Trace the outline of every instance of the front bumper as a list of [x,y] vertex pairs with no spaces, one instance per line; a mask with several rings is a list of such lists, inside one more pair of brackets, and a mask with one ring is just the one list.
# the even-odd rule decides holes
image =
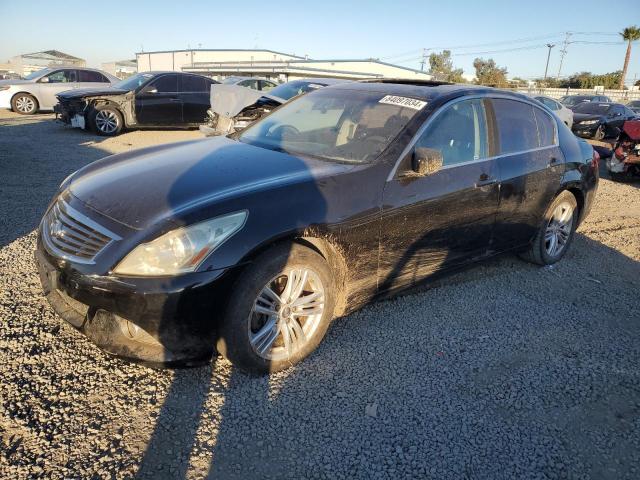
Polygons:
[[103,350],[116,356],[154,366],[187,366],[200,365],[208,362],[215,351],[216,331],[224,309],[227,287],[234,272],[223,270],[189,274],[165,279],[133,278],[122,279],[114,277],[82,274],[66,262],[50,255],[45,249],[39,236],[35,257],[44,293],[56,313],[82,333]]
[[12,108],[11,103],[11,99],[15,92],[13,92],[10,90],[3,90],[1,91],[0,92],[0,108],[5,109],[10,109]]

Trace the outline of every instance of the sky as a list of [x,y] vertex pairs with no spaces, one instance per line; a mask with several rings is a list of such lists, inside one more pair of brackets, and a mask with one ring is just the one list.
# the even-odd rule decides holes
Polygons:
[[[455,66],[473,76],[473,58],[493,58],[499,66],[507,68],[509,77],[533,78],[543,76],[548,50],[544,44],[553,43],[548,75],[557,76],[564,32],[574,32],[569,41],[593,43],[569,43],[562,67],[562,76],[581,71],[604,73],[622,69],[626,47],[617,32],[630,25],[640,25],[640,2],[636,0],[618,0],[611,4],[600,0],[515,2],[493,0],[473,1],[341,1],[325,0],[314,2],[296,0],[222,2],[218,1],[112,0],[105,2],[78,1],[0,0],[0,62],[19,54],[55,49],[87,60],[88,66],[100,67],[101,62],[134,58],[136,52],[193,48],[262,48],[320,59],[378,58],[384,61],[418,69],[423,49],[429,52],[451,46]],[[634,45],[627,79],[640,78],[640,40]]]

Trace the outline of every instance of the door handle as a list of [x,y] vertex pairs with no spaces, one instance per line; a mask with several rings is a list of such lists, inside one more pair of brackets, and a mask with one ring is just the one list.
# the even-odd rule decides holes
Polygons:
[[490,177],[488,174],[484,173],[482,174],[481,174],[478,180],[475,184],[475,187],[478,188],[485,186],[491,185],[497,183],[497,179],[494,177]]
[[172,102],[178,102],[181,100],[178,98],[169,98],[169,101]]

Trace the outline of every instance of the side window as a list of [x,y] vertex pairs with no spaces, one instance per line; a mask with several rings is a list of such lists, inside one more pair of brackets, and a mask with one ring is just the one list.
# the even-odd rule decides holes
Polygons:
[[241,86],[253,89],[258,90],[258,81],[256,80],[245,80],[237,84],[240,86]]
[[178,76],[174,74],[168,74],[162,76],[153,82],[153,87],[157,89],[158,93],[174,93],[178,92]]
[[259,86],[261,91],[268,91],[274,88],[275,86],[276,85],[271,82],[262,80],[259,81]]
[[97,72],[85,70],[78,70],[78,82],[84,82],[109,83],[107,79],[101,74]]
[[62,83],[77,82],[77,76],[75,70],[59,70],[48,75],[47,77],[50,83]]
[[197,93],[208,92],[209,88],[207,82],[205,78],[192,75],[182,75],[181,78],[181,92],[190,93]]
[[499,133],[500,147],[500,153],[505,154],[519,152],[528,150],[538,148],[538,134],[536,122],[534,115],[534,106],[520,101],[505,99],[492,99]]
[[441,152],[443,157],[443,166],[454,165],[487,157],[487,145],[486,120],[484,106],[481,99],[463,100],[445,108],[443,112],[437,115],[416,143],[416,147],[425,147],[435,149]]
[[539,141],[539,146],[541,147],[550,146],[555,144],[555,135],[554,120],[545,112],[538,108],[534,108],[534,113],[538,131]]

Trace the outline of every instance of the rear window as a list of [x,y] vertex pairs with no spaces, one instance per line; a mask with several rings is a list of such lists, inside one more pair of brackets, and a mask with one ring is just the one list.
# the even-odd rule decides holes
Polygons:
[[500,150],[502,154],[514,153],[533,149],[539,147],[538,138],[538,129],[533,106],[529,104],[515,100],[501,99],[492,99],[496,117],[497,124],[499,132]]
[[79,82],[87,82],[106,83],[110,82],[101,74],[97,72],[84,70],[78,70],[78,74]]

